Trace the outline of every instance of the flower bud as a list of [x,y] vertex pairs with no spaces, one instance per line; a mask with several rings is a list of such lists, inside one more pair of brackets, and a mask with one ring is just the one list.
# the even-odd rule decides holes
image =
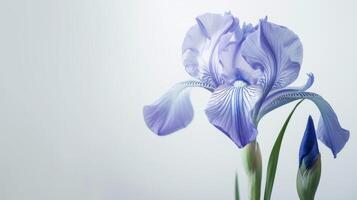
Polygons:
[[300,200],[313,200],[320,180],[321,172],[321,161],[315,130],[314,124],[312,119],[310,115],[309,117],[305,132],[300,146],[299,159],[299,169],[297,175],[297,190]]

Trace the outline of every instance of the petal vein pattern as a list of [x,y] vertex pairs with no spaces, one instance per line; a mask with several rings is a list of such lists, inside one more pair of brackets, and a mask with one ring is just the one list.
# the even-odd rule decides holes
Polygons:
[[257,133],[256,125],[252,122],[252,111],[261,94],[261,91],[259,87],[250,86],[244,87],[237,87],[226,85],[222,85],[214,91],[210,99],[206,110],[206,114],[210,122],[219,129],[225,134],[239,147],[243,147],[247,144],[255,140]]
[[175,85],[160,98],[157,101],[150,105],[144,106],[143,112],[145,121],[148,127],[156,134],[161,136],[170,134],[180,129],[184,128],[192,121],[193,117],[193,110],[191,102],[189,96],[190,88],[195,87],[200,87],[212,92],[214,89],[214,87],[206,83],[195,81],[185,81],[187,82],[182,82]]

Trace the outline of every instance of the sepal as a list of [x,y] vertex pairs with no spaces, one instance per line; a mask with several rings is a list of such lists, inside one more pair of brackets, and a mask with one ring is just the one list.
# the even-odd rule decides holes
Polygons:
[[296,182],[297,190],[300,200],[313,200],[318,187],[321,175],[321,158],[320,154],[319,154],[314,164],[309,168],[306,166],[304,162],[302,162],[302,164],[299,169],[297,174],[297,178]]

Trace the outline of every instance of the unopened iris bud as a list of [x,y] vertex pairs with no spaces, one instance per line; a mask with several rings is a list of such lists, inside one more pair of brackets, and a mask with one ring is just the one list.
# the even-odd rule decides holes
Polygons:
[[311,116],[309,116],[305,132],[300,146],[299,157],[299,169],[297,175],[297,190],[300,200],[313,200],[320,180],[321,172],[321,161],[315,130],[314,124]]

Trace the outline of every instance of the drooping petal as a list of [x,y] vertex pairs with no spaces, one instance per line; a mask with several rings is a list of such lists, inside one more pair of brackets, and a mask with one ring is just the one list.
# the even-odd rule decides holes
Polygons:
[[318,138],[328,147],[330,148],[335,158],[347,142],[349,138],[349,131],[342,128],[334,111],[327,101],[323,99],[320,95],[310,92],[289,92],[276,97],[271,101],[261,107],[260,116],[263,116],[267,113],[279,107],[295,100],[302,99],[308,99],[314,102],[319,109],[321,114],[317,131]]
[[257,131],[256,126],[253,122],[251,116],[251,112],[255,104],[260,97],[262,91],[258,88],[253,86],[239,87],[224,85],[222,85],[214,91],[206,109],[206,114],[210,122],[228,136],[237,146],[241,148],[248,144],[256,139]]
[[[294,92],[303,92],[310,88],[313,85],[314,81],[314,75],[311,73],[308,74],[308,78],[305,84],[301,86],[297,87],[288,87],[281,89],[275,91],[270,93],[264,100],[262,107],[264,107],[269,104],[273,101],[278,97],[283,95],[286,94]],[[262,117],[266,114],[264,111],[261,111],[257,113],[256,112],[257,116],[255,116],[254,120],[258,123]]]
[[210,91],[215,89],[211,86],[202,82],[194,81],[185,81],[187,82],[182,82],[175,85],[159,99],[151,105],[144,106],[143,113],[146,124],[153,132],[160,136],[167,135],[185,127],[192,121],[193,117],[193,110],[191,102],[190,103],[189,92],[191,87],[202,87]]
[[269,22],[265,19],[260,21],[259,28],[253,33],[248,35],[242,46],[242,55],[249,64],[255,68],[260,68],[264,72],[265,90],[266,93],[276,89],[283,88],[292,83],[298,76],[302,59],[303,52],[302,45],[297,35],[295,34],[287,28]]
[[305,131],[303,137],[300,147],[299,154],[299,165],[300,167],[304,161],[304,166],[309,169],[313,166],[319,156],[319,152],[317,140],[314,123],[312,118],[313,117],[309,116]]
[[235,18],[231,14],[227,13],[223,15],[207,13],[196,18],[197,24],[189,29],[185,37],[182,47],[183,63],[187,71],[190,75],[214,86],[217,86],[222,83],[220,76],[221,70],[221,66],[218,61],[217,48],[217,44],[221,36],[229,31],[234,30],[236,23]]

